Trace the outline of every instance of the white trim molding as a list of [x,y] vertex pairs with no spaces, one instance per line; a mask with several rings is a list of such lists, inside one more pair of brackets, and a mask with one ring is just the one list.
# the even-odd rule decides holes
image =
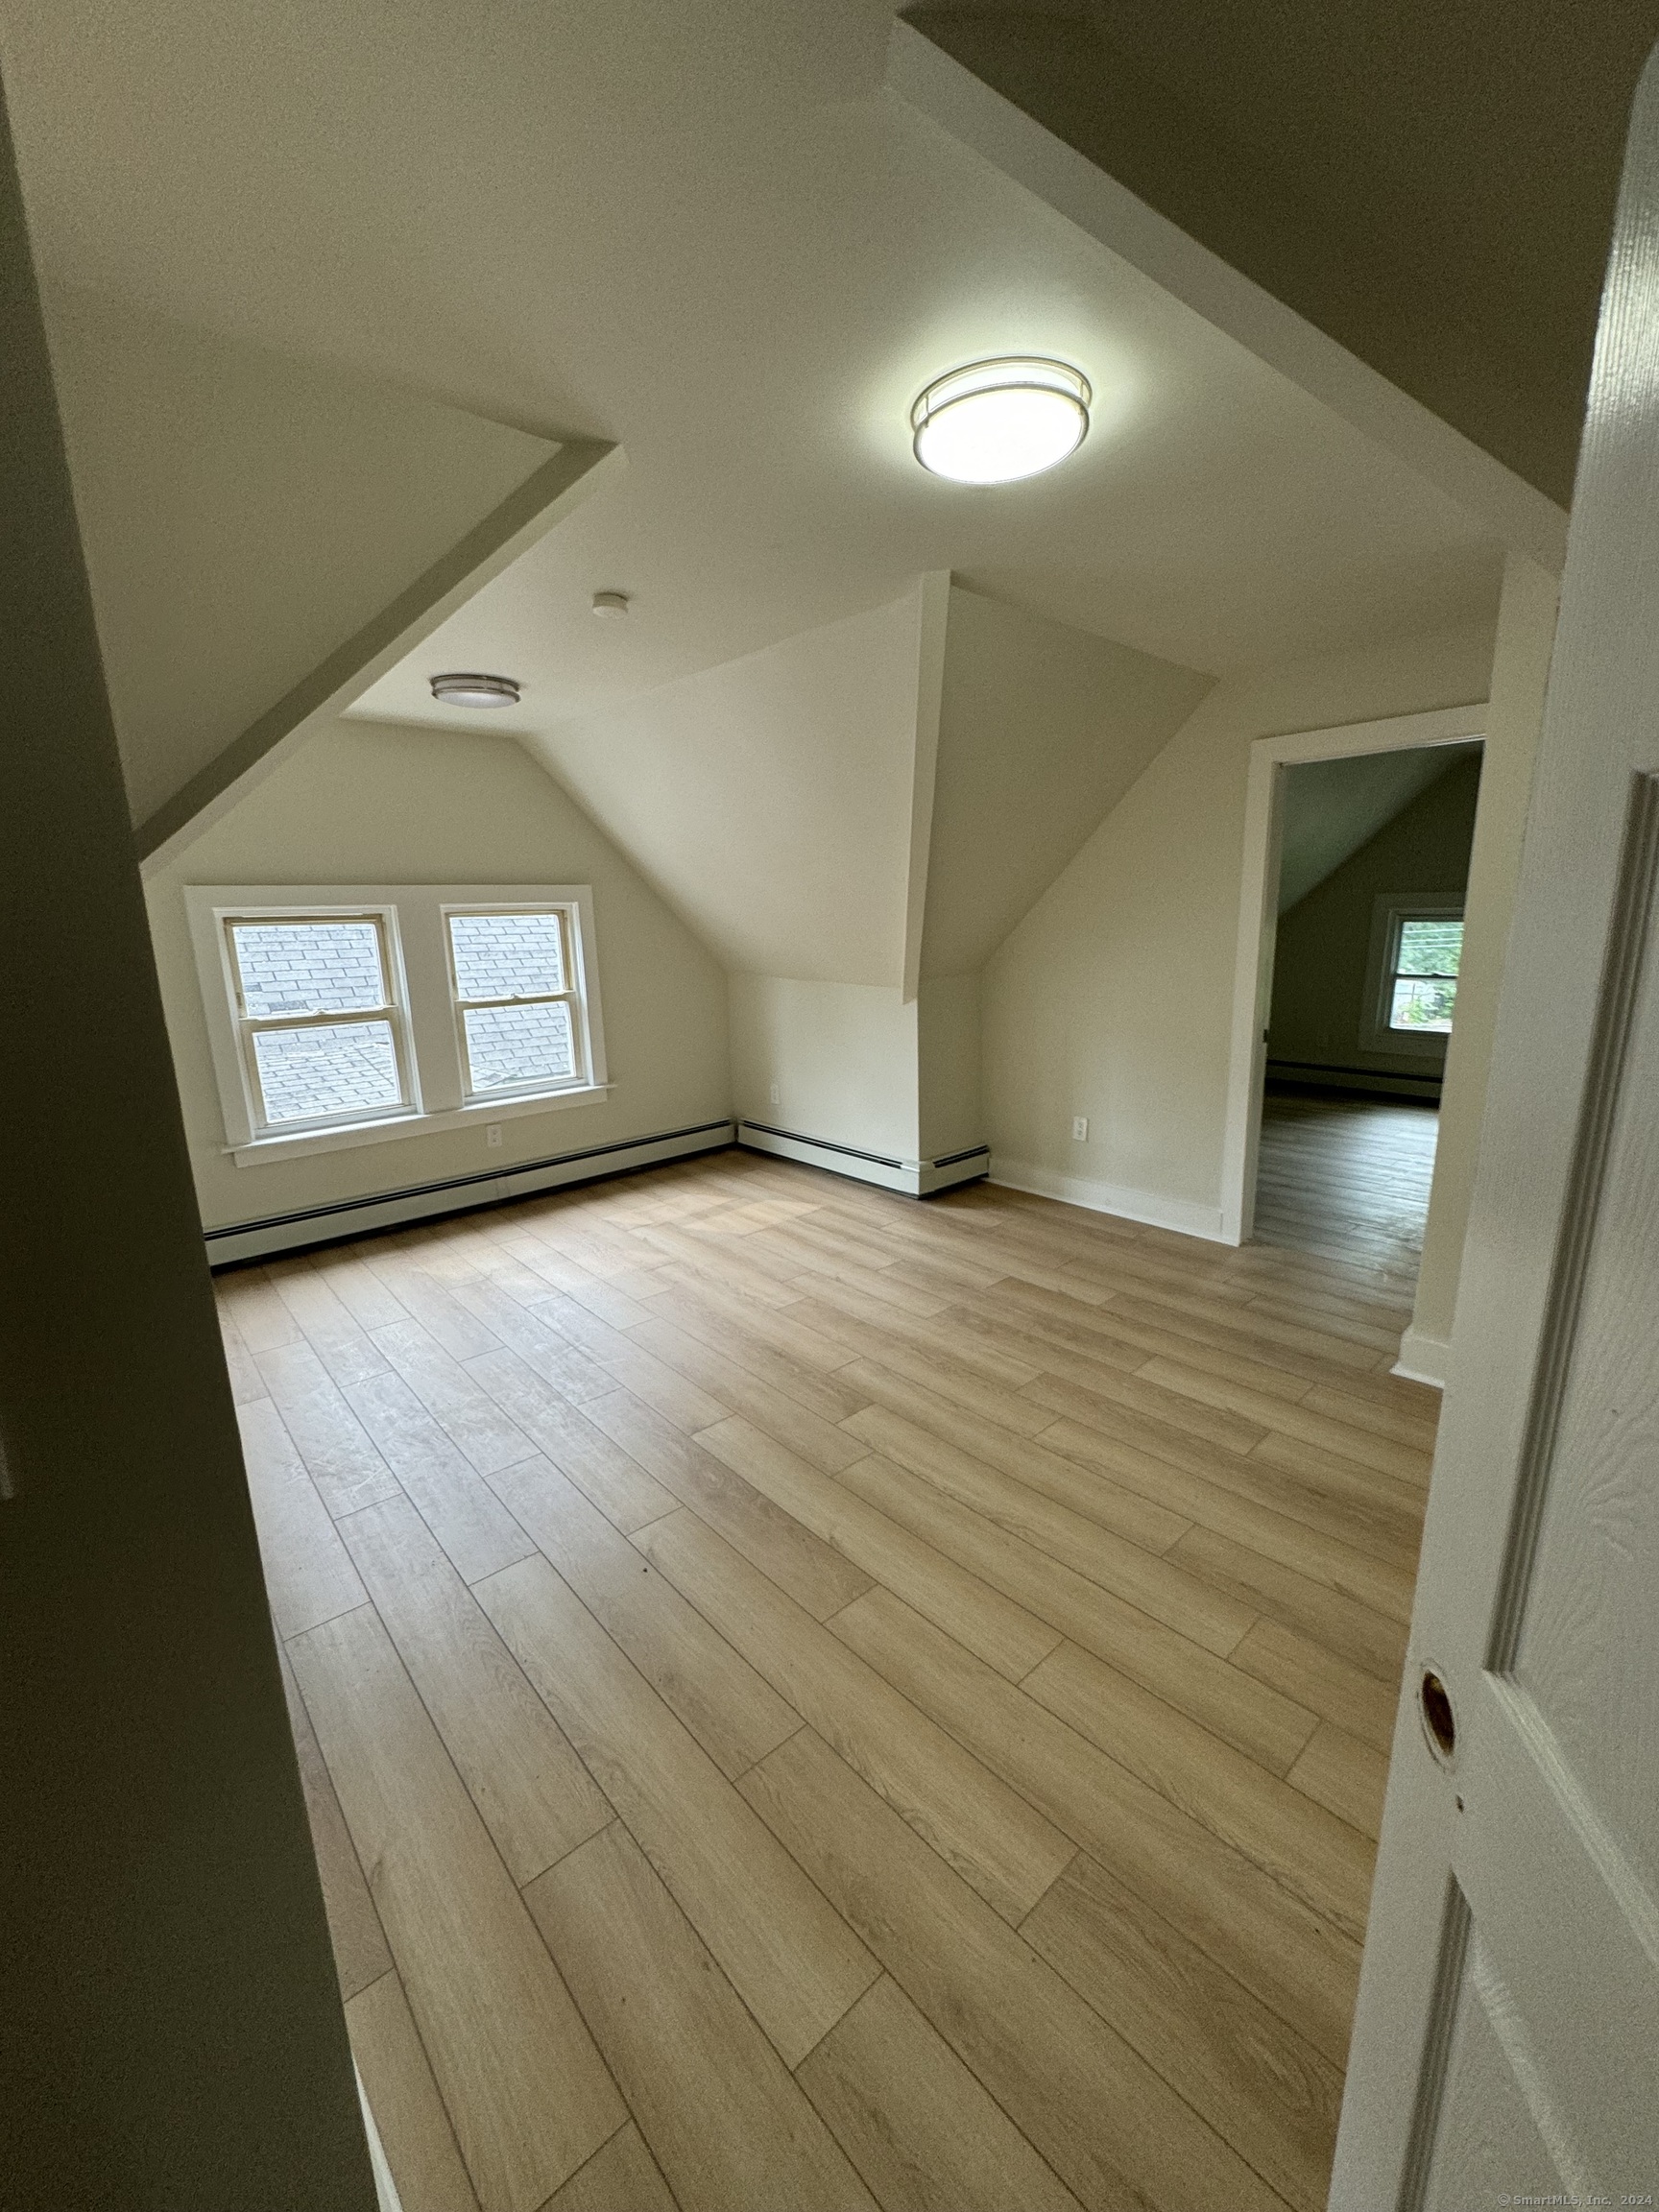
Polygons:
[[729,1118],[659,1134],[616,1140],[542,1160],[519,1163],[493,1170],[336,1201],[258,1219],[204,1229],[209,1267],[367,1236],[382,1230],[634,1170],[641,1167],[732,1145],[734,1126]]
[[994,1184],[1068,1203],[1100,1213],[1212,1241],[1229,1241],[1223,1235],[1221,1212],[1217,1207],[1168,1197],[1160,1193],[1061,1174],[1033,1164],[997,1155],[992,1160],[989,1180]]
[[1426,1334],[1411,1326],[1403,1334],[1398,1358],[1390,1372],[1396,1376],[1441,1389],[1446,1386],[1451,1349],[1449,1340]]
[[1326,729],[1266,736],[1252,743],[1247,779],[1228,1088],[1221,1175],[1219,1239],[1234,1245],[1248,1240],[1252,1231],[1267,1024],[1271,1000],[1281,835],[1283,771],[1292,764],[1483,740],[1488,711],[1486,701],[1466,706]]

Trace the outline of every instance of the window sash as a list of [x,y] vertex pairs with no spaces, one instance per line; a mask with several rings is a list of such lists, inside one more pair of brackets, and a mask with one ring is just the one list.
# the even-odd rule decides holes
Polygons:
[[[464,1095],[469,1102],[548,1094],[584,1087],[589,1082],[584,997],[580,968],[576,959],[571,911],[566,905],[445,905],[442,915],[446,964]],[[568,980],[565,990],[503,997],[469,997],[462,995],[456,972],[452,921],[510,914],[551,915],[558,925],[563,972]],[[531,1076],[518,1083],[481,1088],[474,1083],[466,1019],[467,1012],[520,1008],[561,1003],[567,1007],[572,1048],[572,1073],[566,1077]]]
[[[392,950],[387,913],[373,909],[306,912],[274,908],[244,910],[223,916],[222,926],[239,1051],[249,1096],[252,1123],[255,1135],[287,1135],[358,1124],[407,1115],[413,1110],[412,1065],[402,1007],[394,991]],[[239,926],[263,925],[297,928],[341,922],[367,922],[374,927],[383,998],[374,1006],[300,1014],[257,1016],[248,1014],[236,931]],[[331,1114],[274,1118],[269,1111],[254,1041],[255,1035],[370,1023],[385,1024],[391,1031],[398,1092],[397,1099],[379,1108],[355,1105]]]

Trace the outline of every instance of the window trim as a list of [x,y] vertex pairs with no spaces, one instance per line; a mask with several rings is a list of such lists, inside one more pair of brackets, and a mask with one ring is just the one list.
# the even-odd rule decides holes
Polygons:
[[1410,921],[1465,921],[1465,898],[1447,895],[1382,893],[1376,896],[1367,968],[1367,982],[1358,1042],[1362,1051],[1416,1060],[1443,1059],[1450,1038],[1447,1032],[1424,1030],[1413,1033],[1391,1027],[1392,988],[1401,925]]
[[[202,991],[209,1048],[224,1118],[225,1152],[242,1166],[595,1103],[613,1088],[608,1079],[590,885],[443,883],[411,885],[190,885],[183,894]],[[315,919],[381,914],[391,987],[397,996],[407,1051],[407,1106],[349,1121],[303,1124],[289,1132],[258,1125],[255,1090],[248,1070],[227,923],[241,918]],[[564,907],[583,1079],[535,1092],[503,1092],[468,1097],[445,912],[547,908]]]

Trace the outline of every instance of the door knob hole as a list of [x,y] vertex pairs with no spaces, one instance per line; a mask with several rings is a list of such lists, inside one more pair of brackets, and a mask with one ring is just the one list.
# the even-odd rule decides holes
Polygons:
[[1432,1745],[1443,1759],[1450,1760],[1455,1753],[1456,1742],[1456,1725],[1450,1695],[1440,1676],[1431,1670],[1424,1670],[1420,1687],[1420,1707],[1426,1730]]

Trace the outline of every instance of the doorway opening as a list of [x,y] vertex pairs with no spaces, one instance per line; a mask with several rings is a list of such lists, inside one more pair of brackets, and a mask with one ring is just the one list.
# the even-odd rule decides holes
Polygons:
[[1455,1014],[1465,894],[1482,760],[1479,712],[1404,716],[1396,721],[1258,741],[1251,765],[1224,1214],[1237,1238],[1286,1246],[1379,1270],[1408,1305],[1414,1290],[1429,1209],[1446,1051]]

